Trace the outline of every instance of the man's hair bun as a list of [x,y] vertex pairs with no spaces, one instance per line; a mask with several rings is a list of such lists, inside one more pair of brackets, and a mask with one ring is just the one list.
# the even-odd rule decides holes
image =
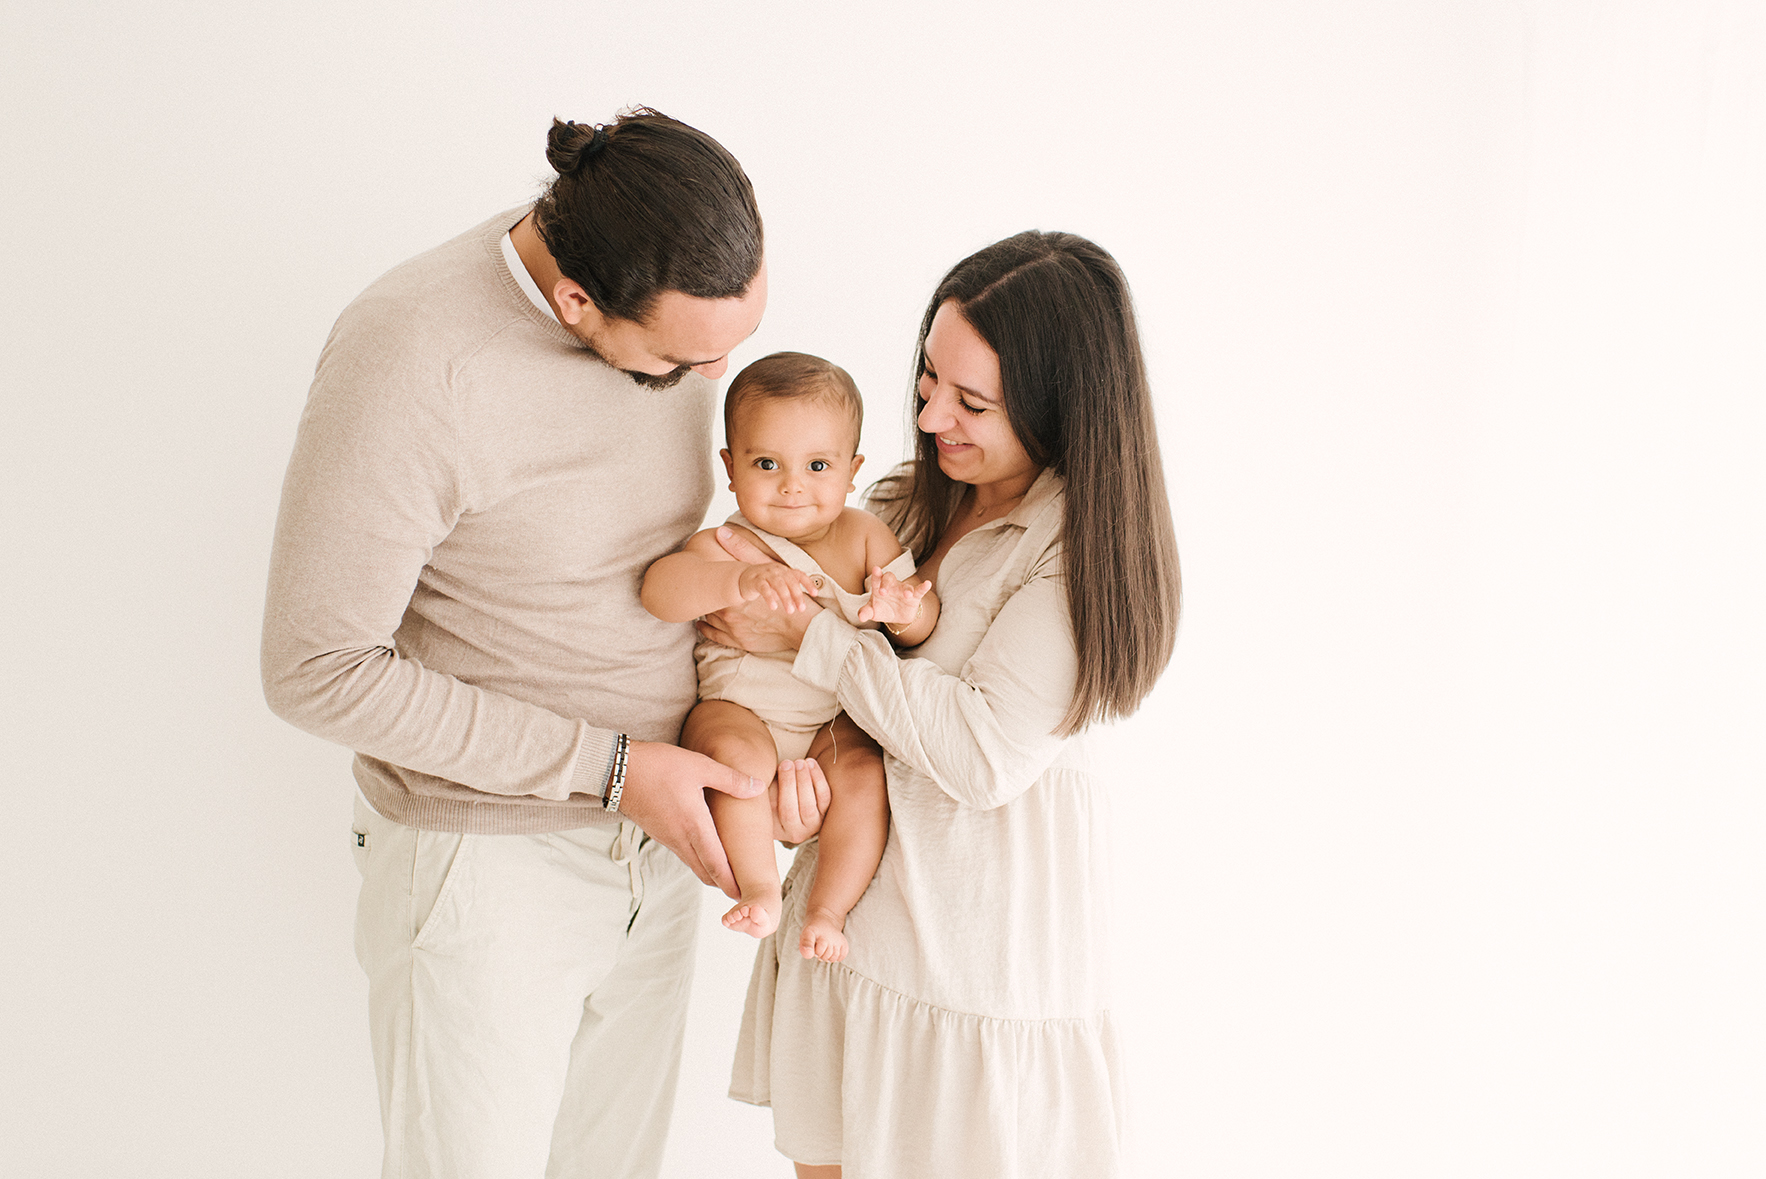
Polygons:
[[547,140],[546,156],[549,163],[562,176],[575,176],[589,160],[600,154],[608,144],[609,134],[603,125],[580,124],[573,121],[561,121],[554,118]]
[[565,277],[579,284],[604,317],[643,322],[660,294],[668,290],[703,299],[735,298],[746,292],[759,269],[763,252],[763,230],[750,182],[731,154],[707,134],[641,105],[620,111],[614,121],[600,126],[554,119],[547,134],[546,159],[558,173],[533,206],[533,226]]

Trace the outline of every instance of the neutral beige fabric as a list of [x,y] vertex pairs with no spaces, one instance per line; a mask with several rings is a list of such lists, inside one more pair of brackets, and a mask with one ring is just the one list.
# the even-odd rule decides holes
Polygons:
[[[773,729],[812,734],[839,714],[840,707],[833,691],[801,681],[792,672],[795,652],[747,653],[705,639],[695,647],[700,700],[726,700],[751,710]],[[858,610],[869,602],[870,592],[851,593],[823,571],[818,562],[795,543],[759,529],[738,512],[726,522],[745,528],[764,541],[786,565],[812,576],[818,603],[857,628],[876,630],[879,623],[858,621]],[[912,554],[904,551],[885,570],[903,581],[915,572]],[[786,756],[781,745],[780,760],[794,760],[804,755]]]
[[616,732],[672,743],[695,696],[691,627],[660,622],[641,607],[637,592],[646,567],[697,530],[710,497],[712,382],[692,373],[671,390],[646,389],[601,361],[522,294],[501,252],[501,238],[528,210],[506,212],[387,273],[343,311],[321,355],[284,485],[267,595],[262,660],[266,697],[292,723],[356,750],[355,778],[376,811],[412,827],[474,833],[534,833],[608,822],[599,805]]
[[844,1165],[845,1179],[904,1179],[911,1176],[1110,1176],[1119,1172],[1123,1080],[1107,997],[1108,820],[1105,800],[1085,771],[1081,740],[1052,737],[1073,692],[1077,668],[1062,575],[1060,481],[1045,472],[1013,513],[959,540],[938,571],[941,617],[929,641],[900,659],[880,634],[858,632],[828,612],[813,620],[794,667],[800,679],[835,690],[842,707],[886,749],[892,820],[886,851],[874,882],[847,919],[850,956],[838,965],[803,959],[796,951],[815,846],[805,846],[789,874],[782,926],[760,946],[732,1078],[732,1096],[773,1106],[778,1149],[798,1162]]
[[660,1168],[677,1075],[694,954],[700,885],[680,861],[629,823],[526,836],[489,836],[417,830],[381,817],[358,798],[354,826],[362,880],[356,931],[357,955],[369,979],[369,1018],[385,1133],[382,1179],[538,1179],[542,1175],[650,1179]]

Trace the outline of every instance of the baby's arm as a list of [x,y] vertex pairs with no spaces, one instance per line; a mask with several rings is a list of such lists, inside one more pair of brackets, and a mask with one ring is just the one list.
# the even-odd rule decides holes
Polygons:
[[717,544],[716,529],[706,529],[692,536],[681,550],[657,560],[647,570],[641,590],[641,602],[651,614],[666,622],[683,622],[729,607],[764,597],[770,607],[792,613],[801,608],[800,596],[813,599],[815,588],[807,575],[778,562],[752,564],[736,561]]
[[865,582],[872,598],[858,613],[860,621],[880,621],[897,646],[916,647],[930,635],[936,624],[940,608],[939,598],[928,580],[916,574],[904,582],[884,570],[905,551],[887,526],[873,517],[875,527],[867,530],[866,566],[872,570]]

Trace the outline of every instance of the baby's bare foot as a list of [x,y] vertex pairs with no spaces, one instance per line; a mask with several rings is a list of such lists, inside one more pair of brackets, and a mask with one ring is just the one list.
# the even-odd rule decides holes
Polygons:
[[722,922],[725,927],[738,932],[747,933],[756,938],[763,938],[778,927],[782,905],[781,887],[776,884],[768,888],[757,889],[750,893],[745,893],[740,901],[723,916]]
[[823,908],[811,908],[808,913],[800,940],[799,949],[804,958],[816,958],[828,962],[839,962],[847,956],[849,944],[843,932],[845,916]]

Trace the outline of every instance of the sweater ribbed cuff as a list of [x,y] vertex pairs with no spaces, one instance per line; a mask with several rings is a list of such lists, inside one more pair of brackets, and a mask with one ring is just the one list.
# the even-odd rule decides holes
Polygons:
[[858,642],[859,630],[846,622],[833,610],[822,610],[808,625],[792,668],[793,675],[801,681],[836,695],[844,664],[854,645]]
[[584,733],[583,741],[574,765],[570,790],[571,795],[586,795],[598,798],[602,797],[612,772],[618,734],[614,731],[591,728]]

